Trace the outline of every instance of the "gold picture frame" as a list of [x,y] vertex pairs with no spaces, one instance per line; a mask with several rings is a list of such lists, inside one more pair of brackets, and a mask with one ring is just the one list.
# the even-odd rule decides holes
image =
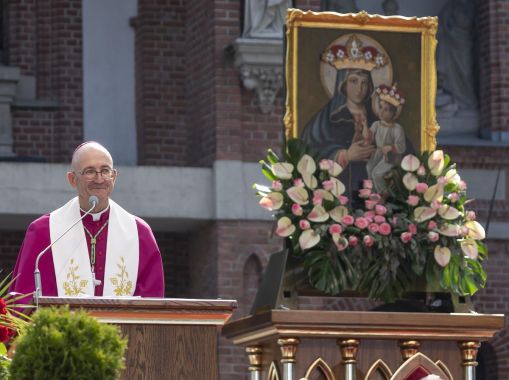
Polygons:
[[[300,137],[307,125],[331,100],[336,87],[331,79],[335,68],[338,73],[342,63],[336,55],[340,50],[333,51],[333,46],[345,46],[357,43],[366,49],[370,48],[386,57],[385,67],[377,71],[378,79],[371,79],[375,87],[390,80],[386,85],[390,87],[397,82],[397,87],[405,97],[405,104],[399,108],[398,121],[403,127],[415,151],[430,151],[435,149],[436,137],[439,127],[436,121],[435,102],[437,81],[435,63],[436,36],[438,21],[436,17],[411,18],[398,16],[390,16],[370,15],[364,11],[356,14],[341,14],[330,12],[315,12],[289,9],[287,16],[286,45],[286,110],[284,119],[286,138]],[[333,52],[330,60],[326,54]],[[370,71],[373,78],[375,69]],[[364,64],[368,64],[374,64],[365,60]],[[390,70],[386,67],[390,64]]]

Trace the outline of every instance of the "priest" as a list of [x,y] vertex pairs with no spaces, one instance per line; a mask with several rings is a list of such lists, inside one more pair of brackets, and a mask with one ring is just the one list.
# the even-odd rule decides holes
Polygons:
[[[13,275],[14,282],[10,290],[27,295],[35,291],[34,271],[38,254],[51,244],[51,248],[40,258],[39,265],[42,283],[42,295],[67,297],[84,296],[125,296],[164,297],[164,279],[161,255],[151,229],[145,221],[129,213],[110,198],[117,178],[117,172],[114,168],[112,156],[105,147],[95,141],[80,144],[73,153],[70,169],[67,173],[68,182],[77,191],[77,196],[58,209],[41,217],[30,224],[18,256]],[[89,214],[67,232],[65,231],[95,205]],[[94,204],[88,204],[91,199],[96,200]]]

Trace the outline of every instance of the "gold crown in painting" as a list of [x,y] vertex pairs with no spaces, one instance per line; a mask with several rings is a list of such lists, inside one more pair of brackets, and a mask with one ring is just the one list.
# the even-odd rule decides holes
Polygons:
[[343,69],[363,69],[368,71],[385,66],[389,62],[385,54],[375,47],[371,46],[364,46],[361,40],[353,33],[347,41],[346,45],[335,44],[329,47],[323,52],[321,57],[322,61],[327,63],[334,67],[338,70]]
[[383,100],[388,103],[394,105],[392,106],[399,107],[405,103],[405,99],[402,93],[397,89],[397,85],[395,82],[392,87],[385,85],[381,85],[375,90],[381,100]]

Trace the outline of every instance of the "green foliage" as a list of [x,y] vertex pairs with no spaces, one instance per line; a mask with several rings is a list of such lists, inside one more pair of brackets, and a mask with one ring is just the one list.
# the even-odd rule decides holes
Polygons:
[[100,323],[83,311],[72,312],[66,307],[58,308],[39,309],[33,316],[33,323],[27,329],[24,335],[16,339],[16,351],[12,361],[10,371],[13,379],[22,380],[50,379],[55,380],[73,379],[77,380],[96,379],[117,379],[124,365],[123,358],[127,343],[126,339],[122,338],[117,327]]

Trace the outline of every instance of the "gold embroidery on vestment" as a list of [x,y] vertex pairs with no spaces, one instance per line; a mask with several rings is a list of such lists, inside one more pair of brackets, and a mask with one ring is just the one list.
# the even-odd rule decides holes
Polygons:
[[132,294],[132,290],[133,284],[129,279],[129,275],[127,271],[125,262],[124,257],[120,257],[120,261],[117,265],[119,272],[115,276],[110,278],[110,282],[114,287],[114,292],[116,296],[127,296]]
[[66,296],[77,296],[80,294],[84,294],[88,283],[88,280],[81,279],[78,273],[79,269],[79,265],[74,265],[74,259],[70,260],[69,270],[66,276],[69,281],[64,281],[63,285],[64,291]]

